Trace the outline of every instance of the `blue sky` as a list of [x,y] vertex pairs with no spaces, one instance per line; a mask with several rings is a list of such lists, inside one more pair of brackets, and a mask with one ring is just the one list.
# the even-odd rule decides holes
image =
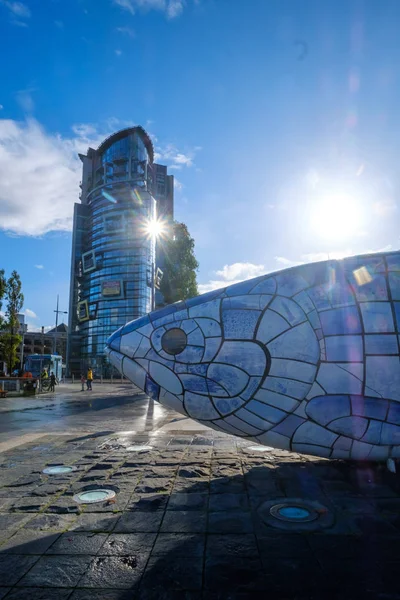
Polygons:
[[142,124],[152,134],[159,162],[170,165],[176,178],[175,218],[186,222],[194,238],[200,267],[198,278],[202,291],[293,264],[336,256],[398,247],[399,230],[400,78],[400,3],[396,0],[375,1],[329,0],[60,0],[24,1],[0,0],[0,54],[7,59],[0,62],[0,262],[7,272],[16,267],[23,280],[29,328],[52,325],[57,292],[61,299],[61,308],[68,309],[72,209],[79,192],[80,164],[76,153],[98,144],[108,133],[131,124]]

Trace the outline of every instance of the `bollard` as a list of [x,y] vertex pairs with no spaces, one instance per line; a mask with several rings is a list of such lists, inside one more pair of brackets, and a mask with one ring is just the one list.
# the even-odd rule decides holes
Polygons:
[[16,381],[16,390],[19,394],[20,390],[20,381],[18,378]]
[[74,384],[74,374],[72,374],[72,384]]
[[101,375],[100,380],[101,384],[103,384],[103,375]]

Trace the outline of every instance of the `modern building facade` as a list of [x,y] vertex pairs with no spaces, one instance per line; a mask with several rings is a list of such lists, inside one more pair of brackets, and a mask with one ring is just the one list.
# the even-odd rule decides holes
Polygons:
[[74,210],[69,315],[69,328],[67,366],[69,373],[77,375],[89,365],[98,373],[106,374],[105,358],[103,352],[106,340],[112,332],[127,322],[150,311],[155,304],[156,242],[155,237],[149,233],[149,226],[158,216],[173,219],[173,176],[167,175],[167,167],[155,164],[153,146],[150,138],[142,127],[132,127],[118,132],[107,138],[96,150],[89,148],[86,155],[79,155],[83,165],[80,202],[75,204]]

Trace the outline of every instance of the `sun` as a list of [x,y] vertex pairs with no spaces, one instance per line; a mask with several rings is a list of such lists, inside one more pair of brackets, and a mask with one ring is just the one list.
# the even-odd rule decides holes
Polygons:
[[364,210],[360,201],[353,196],[342,193],[334,193],[326,196],[320,199],[313,205],[310,216],[312,229],[324,237],[330,239],[345,239],[358,232],[362,227],[362,223],[364,219]]
[[153,219],[146,222],[145,226],[145,230],[148,236],[156,238],[160,237],[165,231],[165,227],[162,221],[161,221],[157,219]]

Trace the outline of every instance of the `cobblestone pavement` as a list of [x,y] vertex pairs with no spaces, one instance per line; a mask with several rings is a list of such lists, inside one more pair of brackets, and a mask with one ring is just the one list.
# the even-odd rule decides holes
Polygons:
[[[101,434],[49,435],[3,452],[0,457],[0,599],[52,600],[199,599],[291,598],[299,599],[400,599],[399,572],[400,488],[398,478],[381,467],[322,460],[279,451],[257,451],[247,442],[197,426],[197,430],[182,430],[170,420],[169,426],[155,431],[106,435]],[[270,516],[269,507],[295,497],[316,507],[317,519],[308,523],[285,523]],[[115,501],[80,505],[73,499],[74,494],[95,487],[107,487],[117,492]],[[59,463],[76,466],[70,475],[48,476],[42,474],[43,467]],[[140,453],[129,449],[139,445],[151,446]]]

